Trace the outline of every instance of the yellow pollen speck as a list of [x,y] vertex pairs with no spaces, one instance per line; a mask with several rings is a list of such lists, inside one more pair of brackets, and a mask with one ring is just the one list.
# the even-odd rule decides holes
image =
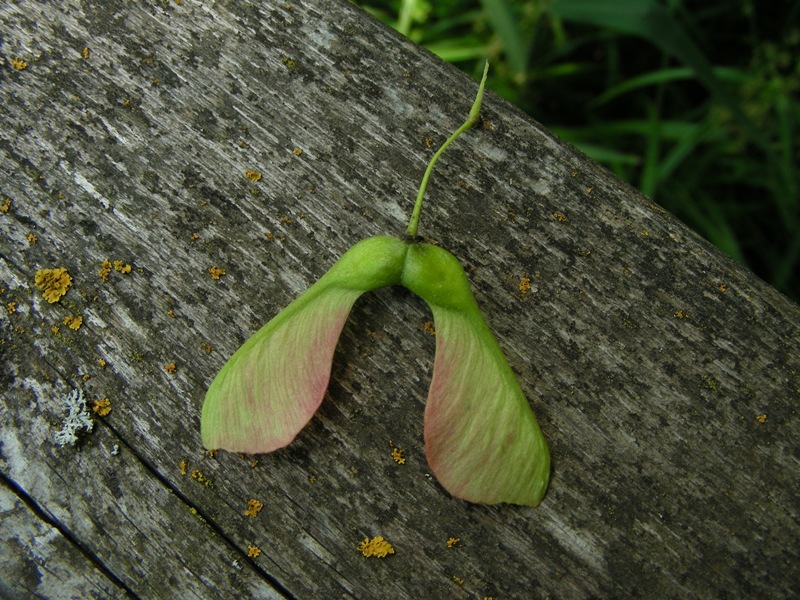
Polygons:
[[247,178],[254,182],[258,182],[262,179],[262,175],[260,172],[253,170],[246,170],[244,173]]
[[357,549],[365,557],[370,557],[385,558],[387,555],[395,553],[394,549],[388,541],[381,536],[378,536],[371,539],[365,538],[360,544]]
[[35,283],[40,289],[46,301],[50,303],[58,302],[72,284],[72,279],[65,268],[58,268],[54,269],[48,269],[38,270],[35,276]]
[[100,400],[94,401],[92,406],[92,410],[100,416],[106,416],[112,411],[110,400],[108,398]]
[[68,316],[63,319],[63,324],[68,326],[72,330],[78,330],[81,326],[83,322],[82,316]]
[[214,266],[208,268],[208,272],[211,276],[213,280],[219,280],[223,276],[227,274],[224,268],[219,268]]
[[263,503],[256,499],[249,499],[247,508],[244,512],[244,516],[249,516],[255,518],[263,508]]

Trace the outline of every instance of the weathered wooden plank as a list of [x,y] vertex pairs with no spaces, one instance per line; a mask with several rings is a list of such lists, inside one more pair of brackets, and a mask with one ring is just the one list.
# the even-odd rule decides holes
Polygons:
[[112,582],[55,527],[34,512],[6,487],[0,487],[0,517],[3,525],[0,529],[0,554],[3,558],[2,577],[0,581],[0,594],[3,598],[56,597],[125,598],[125,594]]
[[[346,248],[366,235],[401,233],[430,150],[464,119],[475,84],[344,3],[188,2],[180,4],[5,3],[1,8],[3,69],[0,195],[11,200],[0,217],[3,393],[0,470],[69,537],[83,544],[87,596],[97,587],[97,568],[139,597],[414,597],[789,596],[798,591],[798,418],[799,308],[712,249],[667,214],[488,92],[484,127],[459,140],[438,167],[420,230],[456,253],[469,270],[478,299],[535,409],[552,449],[554,473],[550,494],[538,509],[468,505],[448,497],[426,470],[420,429],[435,342],[422,326],[430,317],[423,303],[401,290],[384,289],[359,300],[338,349],[329,395],[318,415],[291,446],[256,462],[226,453],[208,458],[199,441],[199,413],[204,391],[216,371],[246,337],[323,273]],[[112,410],[76,448],[53,445],[63,414],[57,398],[78,387],[92,400],[110,398]],[[47,304],[33,284],[37,268],[67,267],[75,282],[59,304]],[[397,553],[383,560],[363,558],[355,549],[362,538],[378,534],[390,539]],[[98,276],[104,259],[132,265],[131,271]],[[251,497],[265,504],[256,518],[243,515]],[[23,590],[12,569],[2,568],[0,580]],[[406,465],[391,461],[394,446],[405,448]],[[78,314],[84,325],[74,332],[62,321]],[[14,524],[3,519],[2,539],[13,539]],[[257,184],[243,175],[247,169],[263,174]],[[259,558],[245,557],[249,545],[262,549]],[[214,281],[211,266],[227,273]]]

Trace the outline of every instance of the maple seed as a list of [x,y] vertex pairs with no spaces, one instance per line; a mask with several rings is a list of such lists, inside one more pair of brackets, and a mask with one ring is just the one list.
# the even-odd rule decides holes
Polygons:
[[[401,285],[425,300],[432,312],[436,343],[433,373],[424,416],[425,451],[428,464],[442,486],[454,496],[471,502],[539,505],[549,482],[550,460],[548,448],[535,417],[514,374],[475,301],[467,275],[456,257],[443,248],[419,241],[417,234],[425,191],[435,163],[449,145],[479,122],[481,102],[488,69],[488,63],[468,119],[447,139],[431,159],[424,173],[404,239],[384,236],[370,237],[355,244],[313,285],[252,336],[232,356],[210,384],[202,409],[201,434],[205,447],[252,454],[270,452],[288,445],[313,416],[327,391],[336,344],[352,307],[362,293],[390,285]],[[358,549],[366,556],[394,553],[384,538],[365,539]],[[402,449],[394,448],[392,458],[401,465],[405,461]]]

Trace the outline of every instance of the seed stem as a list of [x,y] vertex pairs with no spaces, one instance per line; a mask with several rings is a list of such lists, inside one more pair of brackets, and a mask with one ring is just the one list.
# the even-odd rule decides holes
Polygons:
[[489,66],[487,60],[475,100],[470,110],[468,119],[447,139],[433,156],[428,164],[420,185],[412,214],[406,232],[409,237],[416,237],[418,229],[420,216],[423,200],[430,176],[437,161],[447,147],[460,135],[473,127],[479,122],[481,103]]

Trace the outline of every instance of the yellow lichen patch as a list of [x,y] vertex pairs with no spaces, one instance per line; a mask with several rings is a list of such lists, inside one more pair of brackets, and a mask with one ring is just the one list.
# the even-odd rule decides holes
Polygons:
[[686,314],[683,310],[679,310],[675,312],[675,314],[676,318],[681,319],[687,318],[686,317],[687,315]]
[[199,233],[195,232],[193,233],[192,233],[190,237],[191,241],[195,241],[199,239],[200,237]]
[[447,539],[446,544],[448,548],[452,548],[457,545],[461,542],[460,538],[452,537],[451,537]]
[[164,370],[169,374],[173,374],[177,371],[177,367],[174,361],[164,366]]
[[566,222],[568,219],[566,215],[560,212],[554,212],[552,216],[557,220],[560,222]]
[[464,584],[464,579],[457,576],[453,576],[453,579],[455,583],[461,586],[465,585]]
[[35,276],[35,285],[40,288],[46,301],[50,303],[58,302],[72,284],[72,279],[65,268],[58,268],[54,269],[46,269],[38,270]]
[[313,474],[310,474],[308,478],[309,483],[314,484],[317,482],[317,476]]
[[8,302],[6,306],[7,313],[10,314],[14,314],[16,311],[16,302]]
[[103,368],[105,367],[107,363],[104,359],[100,358],[98,358],[97,361],[100,367]]
[[213,352],[214,350],[213,346],[212,345],[205,342],[201,342],[200,347],[202,350],[209,354]]
[[11,202],[12,202],[10,198],[5,198],[0,206],[0,213],[5,213],[9,212],[11,206]]
[[531,290],[531,282],[530,278],[526,276],[522,276],[519,282],[518,287],[519,292],[524,296]]
[[405,464],[406,460],[404,456],[404,450],[396,447],[391,450],[391,455],[394,461],[399,464]]
[[38,237],[33,233],[29,233],[27,236],[27,241],[32,245],[37,243],[38,241]]
[[378,536],[371,539],[365,538],[360,544],[357,549],[365,557],[385,558],[387,555],[395,553],[394,549],[388,541],[381,536]]
[[262,552],[260,548],[254,545],[250,544],[247,549],[247,556],[251,558],[256,558],[261,555]]
[[424,331],[428,333],[432,336],[436,335],[435,334],[435,329],[432,322],[428,321],[423,324],[423,331]]
[[90,50],[88,47],[84,47],[81,52],[81,56],[85,59],[88,59],[90,55]]
[[11,64],[14,69],[18,71],[22,71],[28,67],[28,63],[21,58],[17,57],[12,59]]
[[219,280],[223,276],[227,274],[224,268],[220,268],[213,266],[208,268],[208,272],[211,276],[213,280]]
[[92,408],[93,412],[97,413],[98,415],[103,417],[108,415],[112,411],[110,400],[107,398],[104,399],[93,401]]
[[244,512],[244,516],[249,516],[254,518],[258,516],[263,507],[263,503],[257,499],[251,498],[248,502],[247,508]]
[[68,316],[63,319],[63,324],[67,326],[72,330],[78,330],[82,326],[83,320],[82,316],[79,315],[75,316]]
[[179,467],[181,475],[184,476],[188,473],[188,461],[184,460],[183,460],[179,462]]
[[765,414],[761,414],[756,417],[756,419],[757,421],[762,424],[766,422],[767,418],[767,415]]
[[124,263],[118,260],[113,261],[113,266],[114,270],[123,274],[127,274],[131,272],[132,268],[130,264]]
[[262,175],[260,172],[253,170],[246,170],[244,173],[247,178],[254,182],[258,182],[262,179]]
[[211,487],[212,483],[210,479],[205,476],[199,469],[195,469],[191,471],[190,477],[195,480],[201,483],[207,487]]
[[297,156],[301,156],[303,152],[302,149],[297,148],[299,149],[293,149],[293,154]]
[[112,269],[112,263],[106,259],[101,263],[101,267],[98,274],[103,282],[107,281],[109,275]]

